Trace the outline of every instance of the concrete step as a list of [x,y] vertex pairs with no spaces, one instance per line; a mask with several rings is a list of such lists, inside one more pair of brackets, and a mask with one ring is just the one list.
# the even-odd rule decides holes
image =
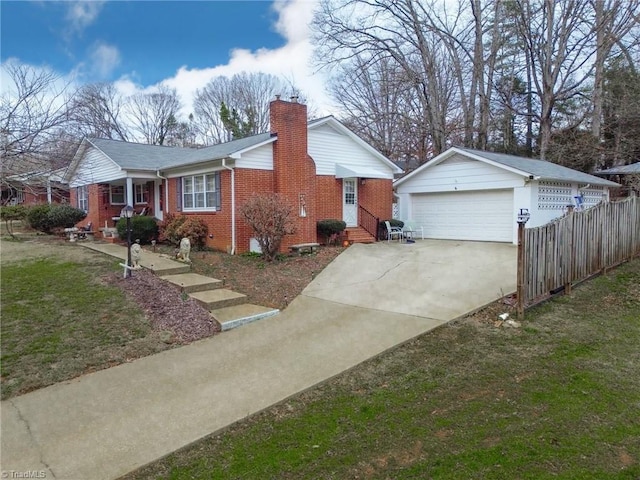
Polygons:
[[223,331],[229,330],[258,320],[278,314],[280,310],[252,304],[242,304],[216,309],[211,311],[212,316],[221,326]]
[[[185,264],[184,266],[167,266],[163,265],[150,261],[146,263],[141,260],[141,265],[151,270],[155,274],[159,276],[166,276],[182,274],[190,272],[191,268],[190,265]],[[177,264],[179,262],[173,262]]]
[[161,278],[181,288],[181,290],[187,293],[192,293],[221,288],[223,287],[223,281],[209,277],[194,273],[181,273],[183,274],[161,276]]
[[221,308],[245,303],[246,299],[246,295],[222,288],[217,289],[191,293],[188,295],[199,302],[209,310],[217,309]]

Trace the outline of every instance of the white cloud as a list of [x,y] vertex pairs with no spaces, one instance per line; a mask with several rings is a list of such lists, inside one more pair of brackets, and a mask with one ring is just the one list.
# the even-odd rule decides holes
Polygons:
[[[285,45],[276,49],[260,49],[253,51],[242,49],[231,50],[229,61],[225,64],[202,69],[181,67],[174,76],[159,82],[176,89],[185,107],[183,113],[185,117],[192,112],[192,104],[196,89],[202,88],[212,79],[218,76],[231,76],[242,71],[251,72],[263,72],[283,77],[300,89],[309,99],[310,106],[320,115],[330,114],[334,107],[325,89],[327,81],[325,75],[314,72],[311,63],[313,48],[310,39],[310,25],[317,0],[277,0],[273,6],[279,17],[273,27],[286,39]],[[121,87],[131,90],[131,81],[128,77]]]
[[90,69],[92,76],[101,79],[107,79],[120,62],[120,53],[117,47],[101,42],[97,42],[91,47],[89,52],[90,64]]
[[74,1],[66,3],[67,9],[66,19],[69,24],[67,31],[68,35],[78,34],[79,35],[90,25],[96,20],[105,2],[96,0],[94,1]]

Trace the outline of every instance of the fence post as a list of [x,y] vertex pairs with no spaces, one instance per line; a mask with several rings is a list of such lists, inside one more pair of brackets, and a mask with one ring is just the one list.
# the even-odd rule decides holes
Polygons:
[[524,319],[524,306],[525,302],[524,295],[524,250],[525,252],[524,244],[524,223],[518,222],[518,239],[517,262],[517,317],[520,321]]
[[568,237],[569,243],[568,247],[569,249],[566,268],[567,268],[566,279],[564,286],[564,295],[571,294],[572,290],[573,272],[574,258],[575,254],[574,247],[574,223],[575,219],[574,214],[574,205],[568,205],[567,210],[567,215],[569,219],[568,226]]
[[524,293],[525,271],[525,245],[524,228],[531,215],[527,209],[520,209],[518,215],[517,224],[518,222],[518,241],[517,264],[517,316],[519,320],[524,320],[524,315],[525,298]]

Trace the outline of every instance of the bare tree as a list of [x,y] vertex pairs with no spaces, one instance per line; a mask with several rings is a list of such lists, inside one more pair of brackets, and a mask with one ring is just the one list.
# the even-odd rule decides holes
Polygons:
[[167,139],[176,133],[179,128],[179,124],[177,120],[181,106],[176,90],[162,86],[155,93],[136,94],[130,98],[129,109],[131,116],[133,129],[143,137],[146,143],[156,145],[164,145]]
[[126,141],[130,138],[129,129],[126,122],[125,113],[126,100],[112,83],[97,83],[86,85],[80,88],[73,98],[70,108],[70,117],[79,136],[85,136]]
[[273,75],[262,73],[248,73],[244,72],[230,77],[217,77],[209,82],[203,89],[198,89],[194,101],[194,107],[195,121],[201,141],[207,144],[221,143],[232,139],[232,131],[224,123],[221,118],[221,111],[223,103],[230,113],[235,111],[238,121],[251,126],[245,134],[253,134],[262,133],[269,130],[269,103],[278,95],[285,96],[288,92],[292,95],[300,96],[299,92],[289,83]]
[[50,70],[37,68],[15,62],[8,61],[3,66],[12,84],[6,86],[0,101],[0,133],[2,137],[2,151],[3,165],[6,169],[9,160],[19,157],[23,159],[27,157],[35,158],[43,155],[56,140],[58,129],[67,122],[67,94],[70,84]]
[[605,64],[617,44],[620,50],[627,50],[628,46],[624,43],[628,35],[634,27],[638,26],[640,19],[637,13],[640,9],[640,0],[591,0],[592,7],[594,12],[594,23],[593,27],[596,37],[596,54],[594,66],[594,82],[592,98],[593,104],[593,109],[591,125],[593,136],[600,142],[602,135],[602,123],[604,99],[603,94],[605,78]]
[[375,63],[367,62],[358,56],[350,62],[340,64],[339,73],[330,84],[331,93],[343,111],[343,122],[379,151],[392,160],[404,163],[405,168],[427,161],[428,136],[427,129],[421,122],[424,118],[419,103],[412,101],[411,86],[398,66],[390,58],[383,58]]
[[16,177],[26,191],[49,182],[49,176],[56,170],[66,165],[71,158],[68,153],[69,144],[64,141],[65,137],[61,135],[67,122],[67,109],[68,103],[66,94],[70,87],[70,83],[48,69],[37,68],[11,61],[2,65],[10,81],[5,87],[0,102],[1,165],[0,184],[3,190],[12,191]]

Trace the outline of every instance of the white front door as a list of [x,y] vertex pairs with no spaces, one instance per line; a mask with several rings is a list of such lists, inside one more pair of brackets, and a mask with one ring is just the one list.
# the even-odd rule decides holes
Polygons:
[[357,190],[357,182],[355,178],[343,178],[343,219],[346,223],[347,227],[353,227],[358,225],[358,213]]

